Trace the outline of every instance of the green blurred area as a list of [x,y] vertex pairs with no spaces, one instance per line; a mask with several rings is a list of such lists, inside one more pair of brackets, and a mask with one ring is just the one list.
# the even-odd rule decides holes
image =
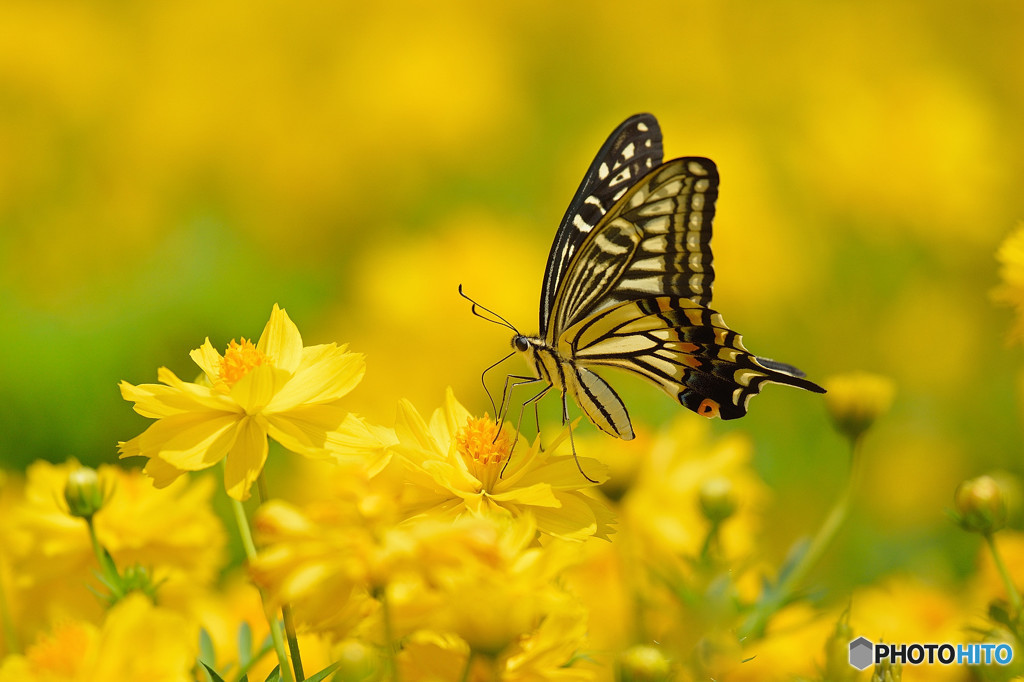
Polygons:
[[[368,376],[351,398],[352,409],[388,425],[403,396],[429,412],[448,386],[474,411],[491,410],[479,383],[480,371],[507,351],[508,333],[471,317],[457,285],[528,332],[535,331],[540,280],[554,230],[583,173],[605,136],[627,115],[649,110],[661,120],[667,156],[706,155],[717,161],[722,179],[715,230],[715,305],[755,352],[796,364],[816,380],[855,368],[886,374],[899,385],[895,410],[868,436],[865,486],[856,517],[823,569],[831,582],[853,584],[895,569],[958,575],[970,568],[972,541],[951,527],[944,512],[960,479],[996,468],[1020,473],[1020,350],[1005,343],[1011,313],[991,305],[996,245],[1024,216],[1024,5],[1018,2],[750,2],[552,3],[246,3],[229,0],[144,4],[11,1],[0,7],[0,325],[0,463],[15,470],[36,459],[112,462],[118,441],[134,436],[148,424],[119,397],[117,381],[152,382],[163,364],[188,379],[198,372],[187,356],[207,335],[218,348],[237,337],[257,338],[275,302],[286,308],[309,343],[345,342],[368,356]],[[741,422],[715,423],[717,433],[745,430],[755,442],[757,469],[776,492],[766,538],[779,560],[794,537],[810,532],[841,487],[847,455],[815,395],[770,387]],[[615,376],[639,428],[656,428],[681,409],[653,387]]]

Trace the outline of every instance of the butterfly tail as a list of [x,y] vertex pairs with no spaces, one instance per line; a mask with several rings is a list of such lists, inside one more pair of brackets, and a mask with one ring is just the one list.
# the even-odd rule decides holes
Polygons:
[[725,420],[740,418],[746,414],[750,399],[759,393],[764,384],[773,383],[787,385],[818,393],[824,393],[825,389],[804,377],[804,373],[794,366],[765,358],[743,353],[732,358],[728,362],[705,357],[694,370],[687,373],[683,381],[684,387],[675,395],[679,403],[696,413],[710,418],[719,417]]
[[794,366],[767,358],[761,357],[753,358],[761,367],[771,371],[769,382],[793,386],[817,393],[826,393],[825,389],[819,385],[807,379],[803,371]]

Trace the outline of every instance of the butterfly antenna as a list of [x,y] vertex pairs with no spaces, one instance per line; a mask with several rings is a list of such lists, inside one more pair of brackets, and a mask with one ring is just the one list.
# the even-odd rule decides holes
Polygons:
[[[513,325],[504,318],[486,307],[481,305],[464,293],[461,284],[458,285],[458,294],[472,303],[471,312],[476,316],[487,321],[504,326],[511,330],[517,334],[521,333]],[[493,317],[488,317],[480,313],[478,309],[487,313]]]

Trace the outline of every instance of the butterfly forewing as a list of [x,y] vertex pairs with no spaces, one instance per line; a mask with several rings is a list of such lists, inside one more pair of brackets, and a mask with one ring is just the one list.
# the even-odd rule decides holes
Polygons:
[[558,290],[569,262],[589,233],[595,228],[618,199],[643,176],[661,164],[663,152],[660,129],[656,119],[651,114],[637,114],[624,121],[608,138],[594,159],[575,194],[561,222],[550,251],[544,277],[540,308],[540,335],[546,336]]
[[710,303],[713,280],[712,254],[710,249],[711,227],[718,190],[718,173],[713,161],[699,157],[685,157],[666,163],[641,179],[611,207],[598,226],[589,232],[567,265],[553,308],[548,337],[553,342],[566,328],[607,307],[625,301],[664,295],[688,298],[702,306]]

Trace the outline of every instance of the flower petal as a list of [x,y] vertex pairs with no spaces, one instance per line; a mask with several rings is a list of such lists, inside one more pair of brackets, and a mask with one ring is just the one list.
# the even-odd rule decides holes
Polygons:
[[211,384],[215,385],[221,382],[221,372],[223,361],[223,357],[212,345],[207,336],[202,346],[190,352],[190,356],[193,360],[204,372],[208,378]]
[[282,369],[269,365],[262,365],[253,368],[233,386],[230,393],[231,397],[247,414],[252,415],[262,412],[273,399],[278,391],[287,384],[291,377],[290,373]]
[[430,429],[439,444],[449,444],[455,441],[454,436],[464,427],[472,416],[470,412],[456,399],[452,388],[447,387],[444,407],[435,411],[430,422]]
[[[432,434],[430,428],[409,400],[403,399],[399,403],[395,426],[396,435],[403,446],[412,446],[412,449],[422,450],[424,454],[428,453],[443,457],[447,456],[448,442],[444,443],[443,449]],[[408,447],[403,447],[404,451]]]
[[436,461],[426,461],[421,464],[422,469],[428,473],[438,484],[443,486],[462,498],[468,495],[478,495],[482,488],[481,482],[463,469],[446,462]]
[[317,362],[300,368],[274,397],[266,409],[273,412],[284,411],[298,404],[321,403],[336,401],[351,391],[361,380],[365,372],[365,359],[362,354],[349,353],[332,345],[326,347],[332,351],[319,353]]
[[556,508],[560,507],[561,503],[554,493],[551,485],[544,483],[536,483],[525,487],[520,486],[506,492],[488,495],[491,499],[501,502],[507,502],[524,505],[531,505]]
[[194,403],[189,403],[187,409],[192,410],[206,409],[213,410],[231,410],[238,411],[238,408],[229,397],[207,386],[181,380],[173,372],[161,366],[158,370],[158,380],[184,393]]
[[596,516],[590,505],[582,499],[581,495],[569,493],[561,493],[557,495],[562,505],[555,509],[543,507],[535,507],[531,508],[537,523],[538,530],[556,537],[577,540],[583,540],[593,536],[598,527]]
[[350,413],[340,428],[327,434],[326,448],[340,460],[353,457],[363,457],[369,476],[375,476],[387,465],[391,458],[391,449],[398,441],[393,430],[372,424]]
[[187,472],[171,465],[164,460],[158,457],[151,457],[144,468],[144,473],[152,479],[154,487],[161,489],[168,486]]
[[241,502],[249,498],[251,486],[262,470],[266,460],[268,451],[267,431],[262,418],[249,416],[241,421],[237,430],[238,436],[233,447],[227,456],[225,467],[225,485],[229,496]]
[[128,442],[133,445],[132,453],[151,458],[157,457],[176,468],[184,470],[198,470],[211,466],[222,459],[235,442],[238,416],[234,414],[198,413],[185,413],[158,420],[136,438]]
[[530,469],[517,478],[515,482],[516,487],[522,487],[531,486],[542,481],[557,490],[576,490],[597,485],[584,478],[580,473],[581,468],[589,478],[601,483],[608,479],[608,469],[605,464],[595,459],[586,457],[580,457],[578,463],[570,456],[558,456],[551,458],[545,463]]
[[324,457],[328,455],[325,449],[329,433],[341,427],[348,413],[339,407],[328,405],[301,405],[282,413],[265,413],[269,435],[290,451],[312,457]]
[[180,381],[175,375],[162,367],[158,377],[168,385],[154,384],[133,385],[123,381],[118,386],[124,399],[135,403],[134,408],[136,412],[149,418],[161,418],[185,412],[204,411],[224,411],[231,410],[231,402],[223,396],[213,394],[209,388]]
[[293,374],[298,368],[302,359],[302,342],[301,335],[297,327],[287,314],[285,310],[280,308],[275,303],[270,319],[265,327],[257,344],[257,349],[270,358],[275,366]]
[[122,396],[125,400],[136,403],[132,408],[138,413],[149,418],[160,418],[188,411],[180,391],[171,387],[160,384],[148,384],[132,385],[125,381],[121,381],[118,385]]

